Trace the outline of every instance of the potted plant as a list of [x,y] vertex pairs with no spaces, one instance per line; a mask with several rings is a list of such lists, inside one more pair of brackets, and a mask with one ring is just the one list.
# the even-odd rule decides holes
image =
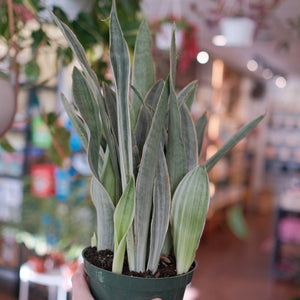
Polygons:
[[249,3],[244,3],[244,1],[237,1],[233,0],[233,1],[226,2],[220,1],[221,2],[216,4],[219,5],[222,10],[223,17],[221,18],[219,23],[220,27],[221,34],[226,38],[226,45],[231,46],[250,46],[253,42],[254,34],[256,27],[256,23],[252,15],[252,8]]
[[254,35],[256,26],[255,22],[251,19],[247,17],[241,17],[225,17],[220,20],[220,27],[221,33],[226,39],[226,46],[251,46],[253,42]]
[[[86,60],[84,50],[71,30],[53,15],[54,19],[65,36],[77,57],[82,69],[73,68],[73,90],[74,106],[62,95],[62,102],[86,150],[92,175],[91,184],[91,196],[97,212],[97,234],[92,239],[92,246],[84,249],[83,254],[85,269],[88,275],[91,291],[95,299],[152,299],[156,297],[166,300],[182,299],[186,285],[191,281],[193,272],[196,266],[195,255],[204,226],[210,198],[208,172],[226,152],[248,133],[263,119],[262,115],[241,129],[204,164],[198,165],[198,156],[201,149],[207,118],[205,113],[194,125],[190,113],[190,107],[194,97],[196,83],[192,82],[178,94],[175,93],[176,61],[175,36],[174,29],[170,53],[170,74],[166,80],[155,81],[155,70],[152,58],[152,39],[146,21],[142,22],[137,37],[131,70],[129,51],[118,21],[115,1],[113,1],[110,19],[110,59],[116,84],[113,89],[105,83],[101,86]],[[161,278],[164,264],[173,269],[174,276]],[[95,266],[95,261],[102,262],[101,267]],[[103,269],[107,263],[108,269]]]
[[192,10],[197,12],[206,22],[210,28],[219,25],[221,34],[225,37],[227,46],[237,46],[242,47],[251,45],[255,36],[260,29],[265,27],[265,22],[271,15],[274,10],[281,4],[282,0],[259,1],[237,0],[230,0],[226,1],[222,0],[215,0],[210,8],[205,11],[198,9],[196,4],[192,4]]

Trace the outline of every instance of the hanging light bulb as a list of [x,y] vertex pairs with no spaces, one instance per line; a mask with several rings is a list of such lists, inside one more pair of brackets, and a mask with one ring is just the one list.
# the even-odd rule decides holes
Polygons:
[[282,76],[278,76],[275,81],[276,86],[279,88],[283,88],[285,87],[287,83],[286,79]]
[[197,61],[201,64],[206,64],[209,60],[209,54],[205,51],[200,51],[197,56]]
[[254,72],[258,69],[258,64],[256,60],[252,59],[247,62],[247,67],[249,71]]

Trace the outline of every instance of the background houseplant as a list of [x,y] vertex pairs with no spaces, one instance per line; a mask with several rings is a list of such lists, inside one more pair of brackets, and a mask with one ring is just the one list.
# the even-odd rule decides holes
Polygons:
[[[37,257],[41,258],[43,270],[45,271],[45,260],[47,259],[48,265],[48,269],[57,266],[55,259],[59,253],[60,263],[69,263],[77,260],[80,255],[82,247],[88,243],[90,239],[89,236],[93,226],[92,220],[95,218],[93,208],[90,202],[90,198],[87,198],[88,191],[84,185],[87,179],[82,176],[77,176],[72,181],[72,191],[67,200],[59,200],[54,196],[42,197],[34,196],[31,192],[29,178],[24,179],[24,195],[22,205],[22,214],[19,222],[0,222],[0,227],[2,235],[7,236],[13,236],[18,243],[23,243],[29,251],[24,251],[23,255],[27,258]],[[82,218],[88,219],[83,227],[80,223]],[[51,259],[54,263],[49,265]]]
[[[122,273],[125,252],[126,250],[129,269],[138,272],[150,271],[150,275],[155,277],[161,253],[169,254],[171,250],[175,253],[177,274],[187,273],[192,265],[203,229],[209,204],[209,185],[207,172],[216,164],[218,160],[261,121],[262,115],[244,127],[212,157],[204,164],[198,165],[198,156],[202,143],[207,119],[205,113],[194,126],[189,110],[194,97],[197,83],[193,82],[176,95],[175,91],[176,57],[174,31],[171,45],[170,58],[170,75],[165,81],[161,80],[155,83],[155,72],[151,54],[151,36],[145,21],[141,24],[136,42],[132,68],[132,80],[130,80],[130,62],[128,48],[117,18],[115,2],[113,4],[110,19],[110,57],[115,79],[115,90],[104,83],[101,88],[96,77],[88,64],[82,47],[70,29],[54,16],[55,20],[69,42],[81,65],[82,71],[75,68],[73,72],[73,85],[74,107],[63,97],[64,106],[86,149],[92,174],[91,193],[97,213],[97,250],[111,249],[114,253],[112,268],[113,273]],[[98,286],[104,290],[110,283],[106,282],[104,272],[99,268],[94,277],[90,276],[91,290],[98,299],[118,299],[116,294],[105,295],[108,291],[96,292],[97,279],[103,282]],[[182,299],[184,289],[177,294],[164,299]],[[129,92],[131,86],[133,95],[129,103]],[[152,297],[166,297],[162,294],[153,294]],[[127,294],[128,299],[134,299],[133,295]],[[85,265],[88,271],[89,262],[85,261]],[[190,278],[184,280],[186,284]]]
[[[49,14],[41,4],[39,0],[6,0],[0,2],[0,13],[2,17],[0,28],[0,70],[1,84],[5,85],[5,90],[11,92],[0,99],[0,103],[8,109],[12,106],[8,113],[1,112],[1,126],[10,114],[11,117],[6,121],[5,128],[0,128],[0,135],[3,136],[7,128],[10,128],[14,119],[19,98],[20,89],[24,90],[33,86],[48,86],[54,83],[57,75],[61,76],[62,70],[73,61],[73,53],[63,39],[58,35],[56,26],[49,22]],[[110,0],[100,1],[87,1],[84,11],[79,10],[83,3],[72,3],[70,10],[64,1],[56,1],[48,0],[47,2],[59,17],[73,30],[85,49],[90,64],[100,80],[110,81],[106,76],[107,70],[108,28],[108,23],[99,21],[108,18],[111,5]],[[139,0],[132,1],[122,1],[118,8],[121,23],[125,31],[126,38],[131,48],[134,46],[134,42],[140,19],[139,6]],[[1,144],[7,143],[6,139],[0,139]],[[47,65],[43,62],[49,61],[53,62]],[[58,85],[60,86],[62,80],[58,80]],[[6,101],[10,95],[10,100]]]

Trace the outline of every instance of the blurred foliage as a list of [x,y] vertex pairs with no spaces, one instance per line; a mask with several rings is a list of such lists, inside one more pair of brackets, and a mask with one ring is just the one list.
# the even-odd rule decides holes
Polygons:
[[38,80],[40,73],[40,68],[38,64],[35,60],[30,60],[25,66],[25,70],[24,70],[26,77],[29,82],[36,82]]
[[[40,49],[48,47],[55,51],[57,63],[57,67],[61,63],[66,65],[73,61],[73,56],[72,52],[67,45],[59,42],[55,37],[51,36],[47,30],[48,21],[41,18],[41,13],[45,10],[39,0],[12,0],[13,8],[14,34],[12,38],[11,33],[11,29],[9,24],[8,1],[0,1],[0,13],[1,17],[0,30],[0,42],[7,46],[7,50],[3,57],[0,57],[1,62],[6,59],[11,64],[13,54],[11,53],[10,49],[16,47],[18,55],[24,51],[30,49],[31,57],[24,62],[17,65],[25,74],[29,83],[33,83],[37,81],[40,73],[40,66],[36,63],[36,58]],[[111,6],[111,0],[99,0],[94,2],[91,12],[80,12],[75,20],[69,20],[67,13],[57,6],[53,8],[54,13],[70,27],[79,39],[85,50],[89,54],[88,57],[93,57],[94,59],[90,61],[91,65],[98,77],[102,81],[108,81],[105,76],[107,69],[106,55],[109,41],[108,22]],[[139,5],[140,0],[126,1],[119,0],[117,5],[121,25],[130,48],[133,50],[135,40],[141,16]],[[95,57],[96,47],[100,45],[102,49],[101,54]],[[26,27],[26,23],[35,22],[34,26]]]
[[[10,223],[0,224],[4,231],[9,229],[10,231],[14,230],[17,241],[25,244],[28,249],[32,250],[39,255],[44,255],[54,250],[59,251],[64,254],[66,258],[71,260],[77,257],[84,246],[89,244],[94,228],[94,224],[96,221],[93,205],[88,196],[84,198],[77,196],[82,195],[82,191],[78,191],[84,186],[77,184],[80,181],[89,181],[89,178],[80,176],[75,178],[72,183],[72,187],[70,196],[67,200],[62,202],[57,200],[56,196],[40,198],[33,195],[30,190],[30,179],[28,176],[24,181],[24,195],[22,207],[22,215],[20,223]],[[73,250],[78,248],[78,252]],[[82,225],[84,219],[84,227]],[[89,195],[87,190],[86,195]]]
[[66,128],[62,127],[58,121],[58,115],[53,112],[50,112],[44,116],[45,122],[49,129],[52,139],[52,143],[50,147],[47,151],[50,160],[58,166],[63,167],[65,159],[71,155],[71,150],[69,145],[69,141],[71,133]]
[[248,236],[248,228],[243,214],[243,210],[241,205],[234,205],[228,209],[226,213],[227,221],[229,227],[236,236],[241,239],[246,239]]
[[[30,187],[30,176],[24,179],[24,196],[22,208],[22,217],[20,223],[8,224],[0,224],[2,228],[15,230],[17,240],[24,243],[29,248],[39,252],[48,251],[52,249],[58,250],[64,253],[70,253],[73,248],[79,245],[88,245],[94,229],[95,216],[92,201],[85,199],[78,200],[78,186],[74,183],[71,189],[71,194],[67,201],[61,202],[54,196],[41,199],[31,194]],[[44,9],[39,0],[12,0],[13,10],[13,26],[14,31],[12,37],[8,9],[8,1],[0,1],[0,44],[6,47],[6,51],[0,59],[1,63],[6,61],[10,72],[25,74],[27,83],[31,86],[44,84],[38,82],[41,71],[37,58],[40,52],[46,49],[55,54],[57,71],[61,64],[68,65],[73,61],[73,53],[66,43],[59,40],[54,34],[50,35],[48,28],[56,25],[39,17]],[[107,54],[109,41],[108,20],[111,8],[111,0],[99,0],[94,2],[91,13],[81,12],[75,20],[69,20],[67,14],[59,6],[53,9],[54,13],[70,27],[80,41],[86,52],[91,66],[101,81],[110,81],[106,78],[107,68]],[[69,144],[70,132],[59,124],[56,113],[41,114],[50,131],[53,143],[47,151],[47,157],[58,166],[63,166],[63,160],[71,154]],[[117,4],[120,22],[131,52],[132,52],[141,16],[139,6],[140,0],[117,0]],[[13,151],[13,149],[5,139],[1,139],[1,146],[7,151]],[[24,55],[26,59],[18,60],[18,73],[14,68],[12,59]],[[10,77],[5,68],[0,72],[1,77]],[[86,178],[77,178],[76,180],[89,180]]]
[[1,138],[0,140],[0,144],[1,148],[7,152],[11,153],[15,151],[15,149],[13,147],[6,138]]

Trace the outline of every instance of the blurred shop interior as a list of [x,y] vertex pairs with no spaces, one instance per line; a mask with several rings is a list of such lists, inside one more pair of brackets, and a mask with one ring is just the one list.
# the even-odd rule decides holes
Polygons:
[[[117,0],[120,22],[130,49],[133,54],[135,37],[140,21],[146,18],[153,33],[153,50],[158,78],[165,77],[169,70],[169,49],[173,23],[176,22],[176,41],[178,53],[177,70],[177,91],[196,79],[198,84],[191,112],[195,121],[206,111],[209,120],[201,156],[199,162],[207,161],[241,126],[263,113],[264,120],[210,171],[211,202],[206,226],[197,256],[199,265],[192,287],[194,294],[184,300],[207,299],[300,299],[300,136],[300,2],[296,0],[145,0],[123,1]],[[62,299],[70,297],[70,277],[76,268],[83,248],[90,243],[95,224],[95,213],[89,194],[90,172],[83,147],[59,99],[62,92],[71,100],[71,73],[76,60],[62,35],[38,0],[6,0],[0,2],[1,25],[0,30],[0,87],[0,128],[1,132],[0,165],[0,288],[0,299],[18,299],[22,281],[32,269],[37,276],[30,288],[30,299],[52,299],[57,291],[47,287],[49,273],[62,283]],[[106,21],[111,5],[109,0],[45,0],[55,13],[74,31],[86,51],[88,60],[100,81],[111,82],[108,51],[108,26]],[[220,295],[212,286],[216,279],[224,293]]]

